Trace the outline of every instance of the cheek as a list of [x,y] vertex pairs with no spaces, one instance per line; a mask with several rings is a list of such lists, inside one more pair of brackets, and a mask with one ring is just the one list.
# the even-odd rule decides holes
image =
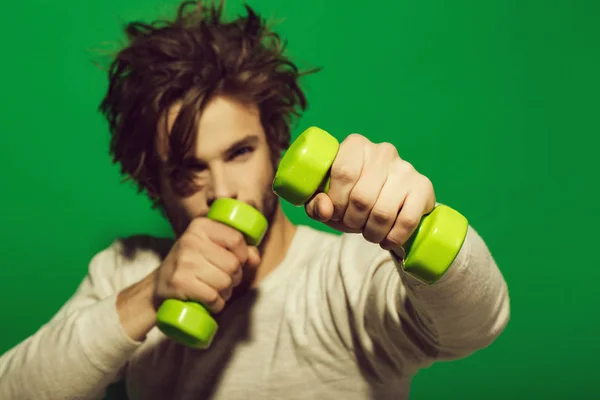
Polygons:
[[160,197],[165,209],[171,218],[180,222],[184,223],[194,216],[202,212],[201,207],[203,195],[201,192],[192,195],[188,197],[182,197],[178,195],[168,183],[167,181],[163,180],[161,182],[161,188]]
[[235,176],[241,197],[249,197],[256,201],[263,198],[266,188],[271,187],[274,176],[274,170],[271,161],[267,152],[262,152],[262,154],[258,154],[246,163],[240,164],[236,169]]

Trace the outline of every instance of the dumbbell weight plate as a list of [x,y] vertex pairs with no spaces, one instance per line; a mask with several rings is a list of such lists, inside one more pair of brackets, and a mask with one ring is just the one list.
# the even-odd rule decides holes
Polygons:
[[278,166],[273,185],[273,190],[277,195],[295,206],[300,206],[306,203],[320,187],[326,193],[328,189],[328,180],[329,171],[336,157],[339,147],[337,139],[325,131],[317,127],[310,127],[303,132],[290,146],[284,154]]

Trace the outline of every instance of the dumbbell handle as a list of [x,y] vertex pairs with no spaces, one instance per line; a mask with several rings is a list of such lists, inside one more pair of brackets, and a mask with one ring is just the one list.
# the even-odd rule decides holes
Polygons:
[[[196,302],[167,299],[160,306],[157,313],[156,324],[159,329],[172,339],[189,347],[203,349],[210,346],[218,329],[217,323],[205,306]],[[213,203],[207,217],[230,226],[243,233],[248,244],[258,246],[261,242],[267,229],[267,221],[259,212],[250,206],[237,200],[225,198],[220,198]]]

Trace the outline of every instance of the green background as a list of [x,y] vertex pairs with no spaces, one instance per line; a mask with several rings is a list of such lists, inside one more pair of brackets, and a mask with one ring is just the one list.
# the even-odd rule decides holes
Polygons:
[[[304,66],[323,66],[325,70],[305,80],[311,107],[294,131],[295,135],[313,123],[341,138],[356,131],[376,141],[392,141],[401,154],[434,182],[439,200],[463,212],[485,238],[510,286],[512,318],[503,335],[490,347],[465,360],[438,364],[419,373],[414,382],[413,399],[591,398],[597,387],[600,316],[596,285],[600,274],[598,258],[597,156],[600,127],[599,74],[600,2],[589,0],[540,1],[392,0],[374,2],[306,0],[302,1],[254,0],[250,4],[267,16],[282,20],[278,29],[289,42],[290,54]],[[173,15],[173,1],[113,0],[83,2],[72,0],[32,0],[25,2],[10,1],[2,4],[0,87],[1,254],[0,291],[0,354],[33,333],[67,300],[85,274],[89,259],[119,235],[143,232],[169,236],[169,226],[129,184],[123,184],[108,155],[108,130],[96,110],[106,84],[104,73],[92,64],[101,50],[112,49],[104,43],[119,41],[121,21]],[[298,209],[285,208],[295,222],[315,225]],[[230,0],[228,10],[239,12],[240,4]]]

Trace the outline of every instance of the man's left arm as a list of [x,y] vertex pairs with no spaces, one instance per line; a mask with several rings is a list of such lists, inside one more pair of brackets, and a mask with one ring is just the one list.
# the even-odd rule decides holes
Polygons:
[[357,333],[367,351],[391,362],[409,362],[417,367],[424,366],[436,360],[461,358],[490,344],[502,331],[509,318],[509,300],[507,286],[486,244],[473,227],[469,226],[467,236],[458,255],[441,279],[432,284],[423,283],[406,272],[398,256],[404,253],[403,246],[415,231],[423,216],[430,213],[436,205],[436,198],[432,182],[399,156],[396,147],[388,143],[373,143],[360,134],[349,135],[341,144],[330,172],[330,187],[327,193],[318,193],[305,207],[309,216],[341,232],[362,234],[362,238],[356,236],[349,240],[364,239],[383,248],[374,259],[361,259],[368,251],[352,251],[352,248],[363,247],[357,244],[350,245],[342,263],[360,269],[367,264],[369,270],[356,274],[362,282],[346,282],[359,291],[354,310],[364,315],[355,315]]
[[374,268],[363,310],[364,329],[368,337],[388,352],[399,352],[398,356],[406,359],[408,354],[415,364],[426,365],[434,361],[460,359],[490,345],[502,332],[510,318],[510,303],[506,282],[485,242],[475,229],[470,226],[464,243],[458,255],[446,273],[434,284],[425,283],[413,277],[403,269],[402,260],[394,255],[385,258]]

